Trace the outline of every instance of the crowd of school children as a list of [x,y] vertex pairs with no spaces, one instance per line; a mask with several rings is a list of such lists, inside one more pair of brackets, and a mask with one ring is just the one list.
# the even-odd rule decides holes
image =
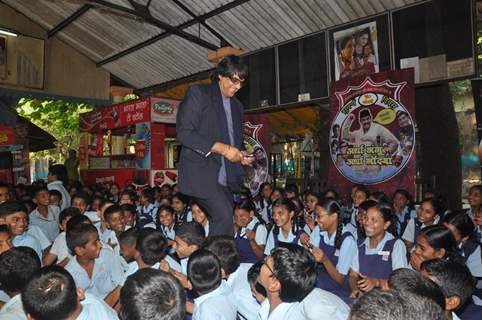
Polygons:
[[426,191],[424,201],[415,205],[410,194],[403,189],[387,195],[381,191],[369,193],[363,185],[353,185],[349,201],[343,203],[335,190],[327,190],[321,195],[308,190],[300,195],[295,185],[287,185],[285,189],[274,188],[268,183],[263,184],[255,197],[243,192],[233,210],[234,236],[209,236],[210,216],[200,204],[177,192],[176,185],[135,190],[131,185],[122,190],[114,183],[108,188],[99,185],[89,186],[65,182],[66,172],[63,164],[49,167],[48,183],[35,182],[31,186],[0,184],[0,320],[21,319],[51,320],[76,319],[110,320],[187,319],[203,320],[268,319],[354,319],[482,319],[482,270],[481,253],[482,213],[482,186],[472,186],[468,195],[470,210],[450,210],[441,195]]

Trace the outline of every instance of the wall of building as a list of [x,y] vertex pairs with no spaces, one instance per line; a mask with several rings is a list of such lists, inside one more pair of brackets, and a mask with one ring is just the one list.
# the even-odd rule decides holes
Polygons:
[[[109,99],[110,74],[102,68],[97,68],[94,62],[62,41],[57,36],[47,39],[47,31],[18,12],[5,5],[0,2],[0,27],[11,29],[16,31],[23,35],[46,40],[44,41],[44,75],[43,88],[35,89],[19,86],[15,76],[16,72],[16,64],[8,64],[8,75],[6,79],[0,79],[0,87],[28,91],[39,91],[47,94],[92,99],[105,100]],[[9,55],[14,54],[8,48],[14,48],[18,38],[9,37],[7,41],[7,48]],[[7,55],[7,62],[9,58]]]

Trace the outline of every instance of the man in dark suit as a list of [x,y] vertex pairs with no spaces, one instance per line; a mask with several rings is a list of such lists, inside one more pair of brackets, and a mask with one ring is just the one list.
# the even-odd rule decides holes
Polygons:
[[248,69],[239,56],[226,56],[217,66],[213,74],[211,85],[194,85],[189,88],[183,101],[179,107],[176,123],[177,139],[181,144],[182,148],[179,165],[179,191],[192,197],[200,204],[209,216],[210,223],[209,235],[233,235],[233,193],[240,191],[244,171],[242,165],[249,165],[255,159],[244,152],[242,130],[243,106],[234,96],[248,76]]

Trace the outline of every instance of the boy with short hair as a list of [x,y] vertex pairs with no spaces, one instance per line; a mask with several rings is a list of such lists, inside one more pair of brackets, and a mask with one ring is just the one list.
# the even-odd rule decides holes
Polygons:
[[104,230],[101,235],[101,240],[112,247],[117,255],[120,255],[119,250],[119,245],[118,236],[125,230],[125,226],[124,217],[121,210],[120,206],[116,205],[112,205],[105,209],[103,216],[106,223],[108,229]]
[[237,315],[237,311],[236,302],[231,288],[222,280],[220,260],[211,252],[203,249],[200,249],[193,253],[190,258],[188,264],[188,283],[190,287],[200,295],[194,299],[194,307],[192,315],[193,320],[215,319],[224,320],[229,320],[236,319]]
[[114,320],[118,319],[116,312],[103,301],[92,295],[88,294],[84,294],[83,290],[76,287],[74,280],[70,274],[63,268],[56,266],[50,266],[42,269],[32,276],[22,293],[22,301],[24,308],[30,319],[35,320],[68,319],[79,319]]
[[90,199],[88,195],[84,193],[76,193],[72,198],[72,207],[74,207],[78,208],[81,212],[81,214],[83,214],[87,216],[98,230],[100,230],[101,223],[101,219],[96,211],[89,211],[89,209]]
[[35,251],[28,247],[15,247],[17,248],[12,248],[0,255],[0,282],[4,290],[11,298],[2,308],[0,311],[0,319],[19,320],[24,320],[26,317],[22,304],[20,294],[27,284],[28,281],[31,277],[41,266],[40,260]]
[[64,267],[72,257],[69,252],[66,242],[66,236],[67,224],[70,219],[81,214],[79,209],[74,207],[70,207],[63,210],[62,211],[59,216],[59,227],[62,232],[55,239],[53,244],[48,253],[43,260],[43,265],[46,266],[52,265],[53,263],[57,261],[57,264]]
[[317,276],[315,258],[309,251],[302,247],[295,244],[283,244],[285,245],[274,248],[266,259],[260,271],[259,282],[266,290],[268,299],[264,299],[258,314],[258,319],[264,320],[268,319],[304,319],[301,310],[300,302],[312,291],[315,285]]
[[49,204],[58,207],[60,210],[60,203],[62,199],[62,194],[57,190],[49,190]]
[[0,225],[8,225],[10,229],[13,238],[12,243],[14,247],[25,246],[32,248],[37,254],[40,259],[42,256],[42,248],[39,242],[39,239],[27,233],[28,221],[27,209],[19,201],[9,200],[0,205]]
[[175,240],[173,246],[175,249],[177,254],[180,259],[182,274],[187,275],[187,266],[190,255],[201,247],[205,239],[205,232],[203,227],[198,223],[193,221],[191,222],[187,222],[183,224],[177,228],[176,233]]
[[[146,268],[138,271],[127,279],[125,285],[121,290],[120,299],[121,309],[120,314],[123,320],[183,320],[185,315],[185,310],[186,294],[184,289],[174,277],[168,273],[150,268]],[[149,299],[144,298],[149,296]]]
[[91,293],[104,300],[112,306],[118,301],[119,285],[122,282],[123,272],[111,248],[103,248],[97,230],[92,224],[81,223],[73,228],[68,227],[66,235],[67,245],[70,251],[74,256],[64,268],[70,272],[75,281],[77,286],[86,292]]
[[[120,205],[121,210],[124,217],[124,221],[126,225],[126,229],[128,229],[136,227],[137,213],[135,205],[126,203],[127,204],[124,204]],[[151,227],[155,227],[154,223],[153,225],[152,223]]]
[[58,221],[59,215],[59,208],[55,206],[49,205],[49,192],[46,186],[40,186],[34,190],[33,202],[38,206],[30,213],[29,217],[30,221],[30,225],[34,225],[39,227],[44,233],[47,237],[51,244],[55,239],[59,233]]
[[124,260],[128,263],[135,261],[136,254],[137,252],[136,247],[136,243],[139,231],[135,228],[131,228],[121,233],[118,238],[119,242],[120,255],[124,258]]

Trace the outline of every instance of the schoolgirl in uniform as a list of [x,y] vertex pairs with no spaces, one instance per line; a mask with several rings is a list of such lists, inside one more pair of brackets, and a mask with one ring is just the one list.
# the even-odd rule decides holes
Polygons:
[[273,203],[273,218],[274,224],[268,236],[264,253],[267,257],[273,248],[282,243],[293,243],[300,244],[300,236],[304,233],[303,229],[298,227],[293,220],[296,214],[296,206],[292,200],[286,199],[280,199]]
[[302,235],[302,241],[312,252],[319,265],[317,281],[317,287],[334,293],[347,302],[350,302],[349,297],[350,291],[346,277],[350,270],[351,261],[357,249],[356,242],[352,234],[343,227],[341,211],[341,205],[334,199],[327,199],[320,203],[316,204],[315,210],[316,216],[316,220],[318,224],[309,237]]
[[394,192],[392,199],[394,212],[396,219],[397,225],[397,233],[402,236],[406,227],[410,220],[411,219],[416,217],[416,212],[412,205],[412,197],[409,192],[403,189],[399,189]]
[[158,209],[154,203],[155,199],[154,198],[154,192],[152,188],[142,189],[139,199],[139,205],[137,209],[138,215],[138,220],[137,224],[139,229],[142,229],[146,225],[150,223],[155,223],[157,220],[157,213]]
[[364,239],[366,236],[364,228],[364,224],[366,220],[367,212],[368,209],[377,205],[378,203],[377,201],[368,199],[360,204],[357,209],[356,218],[356,224],[354,225],[350,222],[345,225],[346,230],[352,233],[352,234],[356,240],[360,239]]
[[364,224],[366,236],[366,239],[358,239],[357,249],[353,257],[349,276],[351,293],[351,297],[357,297],[360,293],[369,291],[376,287],[380,288],[385,287],[389,276],[392,271],[407,266],[406,249],[402,241],[396,238],[396,228],[394,224],[394,218],[391,205],[380,203],[375,206],[368,209],[366,220]]
[[256,207],[257,211],[262,219],[264,224],[267,224],[271,222],[271,205],[270,196],[273,190],[271,185],[269,182],[265,182],[261,184],[259,193],[258,198],[254,203]]
[[472,218],[474,212],[478,210],[481,205],[482,207],[482,185],[474,185],[476,186],[472,186],[469,190],[468,197],[470,207],[467,211],[467,214]]
[[207,238],[209,234],[209,215],[205,209],[198,203],[196,202],[192,202],[191,206],[192,212],[192,219],[201,225],[204,229],[205,233],[205,237]]
[[435,198],[431,199],[425,200],[417,211],[417,216],[409,221],[403,233],[402,238],[406,245],[408,250],[412,248],[419,233],[422,229],[428,226],[434,225],[438,223],[444,212],[444,208],[443,203]]
[[190,200],[189,197],[180,193],[176,193],[176,194],[172,196],[172,207],[174,208],[178,224],[181,224],[185,222],[189,222],[192,221],[192,212],[189,203]]
[[304,227],[305,232],[310,233],[315,229],[316,225],[316,216],[315,209],[316,205],[320,202],[320,196],[316,193],[312,191],[307,191],[305,194],[305,208],[304,212],[305,228]]
[[241,263],[254,263],[263,258],[266,242],[267,232],[266,228],[260,220],[256,213],[256,208],[252,201],[248,200],[243,200],[243,201],[235,205],[234,209],[235,239],[239,253]]
[[353,205],[351,214],[349,222],[353,224],[354,225],[356,225],[356,217],[358,212],[358,208],[360,204],[368,199],[370,195],[368,190],[364,187],[363,186],[359,186],[355,192],[354,194],[353,201]]

